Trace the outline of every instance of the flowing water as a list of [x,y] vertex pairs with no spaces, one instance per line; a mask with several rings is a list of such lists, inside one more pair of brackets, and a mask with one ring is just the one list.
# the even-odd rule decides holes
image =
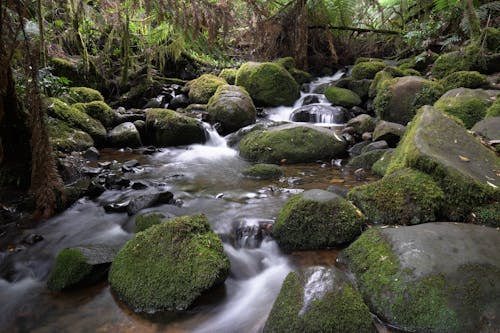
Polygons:
[[[133,217],[124,213],[106,213],[102,206],[108,203],[126,200],[141,191],[127,190],[108,190],[94,200],[83,198],[63,213],[26,232],[43,235],[44,240],[30,246],[18,245],[0,253],[0,330],[4,332],[196,332],[257,332],[261,331],[285,277],[293,268],[334,264],[338,250],[308,251],[285,255],[279,249],[276,243],[262,232],[261,226],[271,224],[280,208],[290,196],[303,190],[326,187],[333,184],[348,188],[361,184],[342,172],[332,163],[285,166],[285,177],[276,181],[253,180],[241,177],[241,172],[250,164],[238,157],[237,151],[227,146],[225,139],[207,126],[211,138],[206,144],[164,149],[152,156],[139,155],[113,150],[103,150],[101,160],[126,160],[140,157],[141,168],[129,178],[143,181],[153,187],[172,191],[179,204],[154,207],[141,212],[164,211],[179,215],[198,213],[206,214],[213,228],[224,239],[224,248],[231,261],[231,273],[224,286],[210,293],[185,314],[175,317],[165,314],[137,315],[116,299],[105,282],[83,290],[60,294],[48,292],[45,283],[56,256],[62,248],[88,244],[113,244],[119,246],[134,236]],[[280,108],[268,109],[269,119],[277,121],[288,120],[293,109],[301,105],[304,98],[313,94],[304,92],[294,108]],[[340,72],[334,76],[315,81],[309,90],[340,77]],[[318,95],[321,103],[326,103],[323,95]]]

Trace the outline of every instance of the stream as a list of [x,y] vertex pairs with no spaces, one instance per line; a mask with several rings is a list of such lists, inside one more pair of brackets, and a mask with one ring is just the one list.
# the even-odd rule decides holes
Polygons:
[[[227,145],[226,139],[221,137],[213,129],[208,128],[210,136],[207,144],[163,149],[156,154],[147,156],[132,151],[102,150],[100,161],[125,161],[136,158],[141,164],[137,172],[128,177],[172,192],[179,204],[157,206],[140,212],[163,211],[177,215],[206,214],[213,228],[223,238],[225,251],[231,260],[231,273],[224,286],[206,295],[187,312],[174,318],[166,314],[136,314],[116,299],[106,282],[82,290],[58,294],[52,293],[46,288],[46,281],[57,254],[63,248],[87,244],[122,245],[134,235],[134,217],[123,213],[106,213],[103,206],[108,203],[125,200],[141,191],[150,191],[149,187],[143,190],[107,190],[95,200],[83,198],[61,214],[45,222],[35,229],[26,230],[25,234],[38,234],[44,236],[42,241],[18,250],[0,252],[0,273],[9,279],[0,279],[0,332],[246,332],[261,332],[284,279],[289,272],[298,267],[334,264],[338,250],[306,251],[289,254],[282,253],[272,238],[258,238],[259,224],[272,223],[282,205],[293,195],[307,189],[319,188],[324,189],[333,184],[347,189],[374,180],[370,177],[364,182],[357,181],[350,175],[344,173],[332,162],[284,166],[285,177],[275,181],[258,180],[243,178],[240,173],[251,164],[239,158],[238,152]],[[294,107],[266,108],[267,119],[274,121],[289,121],[292,111],[301,106],[304,98],[315,95],[320,105],[329,105],[322,94],[302,93]],[[308,90],[313,91],[318,86],[340,78],[343,73],[339,72],[332,76],[315,80]],[[321,114],[316,117],[320,125],[336,127],[329,115]]]

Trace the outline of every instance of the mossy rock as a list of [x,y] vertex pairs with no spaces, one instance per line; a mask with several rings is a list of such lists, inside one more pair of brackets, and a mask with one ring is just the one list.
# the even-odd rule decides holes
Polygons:
[[296,63],[294,58],[292,57],[283,57],[285,58],[280,58],[274,61],[276,63],[282,66],[288,71],[292,69],[296,68]]
[[74,107],[84,112],[94,119],[98,120],[106,127],[111,127],[115,125],[118,120],[118,116],[105,102],[101,101],[92,101],[94,102],[82,103],[78,103],[71,105]]
[[149,213],[141,214],[135,217],[135,229],[136,233],[143,231],[151,227],[162,223],[169,219],[175,218],[176,216],[172,214],[168,213],[158,212],[151,212]]
[[466,128],[470,129],[476,123],[485,117],[488,108],[492,103],[493,95],[488,94],[488,92],[481,89],[475,89],[475,90],[463,88],[457,88],[449,91],[440,98],[434,105],[435,108],[440,111],[451,115],[461,120]]
[[376,126],[376,119],[367,114],[362,114],[353,118],[348,121],[346,127],[351,127],[355,130],[353,131],[360,136],[364,133],[367,132],[373,132]]
[[102,124],[97,120],[91,117],[84,112],[67,104],[56,98],[49,98],[46,102],[48,115],[63,121],[71,127],[80,129],[87,133],[92,137],[96,144],[103,144],[106,140],[106,130]]
[[484,225],[490,227],[496,228],[500,228],[500,202],[495,202],[490,204],[478,207],[473,209],[471,215],[471,221],[475,224]]
[[119,251],[114,260],[109,275],[109,281],[112,289],[120,299],[137,311],[155,311],[159,310],[180,311],[188,309],[201,295],[214,287],[223,283],[229,273],[230,263],[219,237],[212,231],[205,215],[194,215],[174,218],[138,233]]
[[222,78],[223,79],[230,85],[234,85],[236,81],[236,77],[238,70],[239,69],[229,68],[225,68],[219,73],[218,77]]
[[472,208],[482,205],[500,197],[500,193],[498,189],[500,185],[500,178],[497,173],[500,168],[500,161],[494,152],[485,147],[451,118],[445,114],[429,106],[424,106],[419,112],[407,129],[403,138],[398,146],[387,171],[390,174],[404,168],[414,168],[430,175],[443,191],[445,196],[442,215],[452,221],[462,221]]
[[240,155],[247,160],[265,163],[271,163],[278,164],[282,162],[293,163],[311,162],[323,159],[328,159],[345,153],[346,144],[344,140],[334,132],[327,129],[304,124],[286,124],[280,126],[272,127],[266,130],[256,130],[247,134],[239,143]]
[[142,146],[142,142],[140,134],[136,127],[133,123],[129,122],[125,122],[117,126],[110,131],[109,136],[109,142],[112,146],[124,148],[125,147],[136,148]]
[[500,231],[473,225],[439,222],[406,227],[380,229],[373,228],[365,232],[342,253],[343,259],[354,274],[359,288],[371,311],[389,323],[405,331],[461,333],[487,331],[488,327],[494,327],[494,320],[500,315],[500,285],[496,282],[500,273]]
[[190,81],[186,84],[186,88],[190,90],[188,94],[191,104],[207,104],[209,100],[215,93],[218,87],[227,83],[223,78],[215,76],[211,74],[205,74],[195,79]]
[[361,62],[356,64],[352,69],[352,76],[355,80],[368,79],[372,79],[375,77],[376,73],[382,70],[387,66],[384,62],[376,61],[369,61],[365,62]]
[[391,160],[395,151],[394,149],[389,149],[373,164],[371,169],[373,173],[379,176],[383,177],[386,173]]
[[168,109],[151,109],[146,112],[146,132],[150,143],[160,146],[170,146],[187,145],[197,143],[204,143],[206,140],[206,134],[201,122],[197,120]]
[[424,105],[431,105],[443,94],[444,90],[441,84],[415,76],[403,77],[390,80],[385,80],[379,88],[376,96],[374,100],[374,108],[377,115],[380,119],[405,125],[413,118],[417,109]]
[[497,97],[495,101],[488,109],[485,116],[486,118],[491,117],[500,117],[500,98]]
[[278,244],[286,252],[298,250],[321,249],[341,245],[352,241],[360,232],[363,221],[363,216],[359,210],[343,198],[333,193],[322,190],[310,190],[301,194],[295,195],[283,206],[278,215],[274,224],[272,233]]
[[465,88],[478,88],[487,84],[486,76],[476,71],[461,71],[450,74],[443,79],[441,81],[446,90],[449,90],[462,87]]
[[[328,332],[333,333],[360,332],[374,332],[371,315],[359,292],[355,288],[343,272],[336,268],[313,267],[308,269],[289,273],[284,282],[266,323],[264,331],[268,333],[281,332],[299,333],[306,332]],[[316,290],[310,290],[321,283],[322,293],[315,293]],[[304,295],[309,295],[305,300]]]
[[67,102],[71,104],[78,103],[88,103],[96,101],[104,102],[104,98],[100,92],[94,89],[86,87],[70,87],[65,97]]
[[399,142],[405,131],[406,127],[402,125],[397,123],[389,122],[383,120],[379,120],[373,132],[372,141],[378,141],[382,140],[387,142],[390,147],[396,147]]
[[78,69],[78,65],[68,60],[60,58],[54,57],[49,60],[49,64],[52,69],[53,75],[66,78],[70,80],[72,85],[84,84],[82,75]]
[[210,99],[207,108],[209,114],[212,122],[221,124],[220,132],[225,135],[236,131],[245,126],[255,123],[256,119],[256,109],[251,98],[244,88],[232,85],[221,85]]
[[471,66],[471,61],[468,57],[466,53],[461,51],[453,51],[455,52],[446,53],[439,56],[436,60],[433,66],[432,71],[432,75],[440,79],[441,79],[455,72],[462,71],[468,71]]
[[279,64],[267,62],[261,63],[249,62],[242,65],[238,71],[236,81],[236,85],[244,87],[248,92],[257,106],[269,106],[292,105],[300,96],[299,86],[295,80],[287,70]]
[[500,28],[488,27],[483,30],[483,36],[482,36],[485,41],[486,48],[490,51],[493,52],[500,52]]
[[116,250],[104,245],[91,245],[87,246],[80,246],[72,248],[63,249],[58,255],[55,263],[50,273],[47,283],[48,288],[53,291],[63,291],[77,288],[87,286],[106,278],[109,267],[116,253]]
[[356,206],[360,208],[371,222],[377,224],[398,224],[402,225],[423,223],[436,221],[444,200],[444,193],[431,177],[421,172],[408,169],[404,169],[385,176],[380,180],[369,184],[356,187],[349,192],[348,197]]
[[63,121],[56,118],[49,117],[47,120],[47,127],[50,141],[54,149],[67,153],[75,151],[83,151],[95,145],[91,136],[85,132],[78,130],[72,128]]
[[302,84],[311,82],[313,78],[311,74],[307,72],[296,68],[293,68],[288,70],[289,72],[298,84],[300,85]]
[[375,162],[381,158],[386,151],[386,149],[375,149],[370,151],[361,153],[361,154],[350,159],[346,166],[348,168],[352,170],[356,170],[357,169],[362,168],[366,170],[370,170]]
[[380,58],[364,57],[358,57],[355,62],[355,66],[356,65],[360,63],[367,62],[383,62],[384,60]]
[[243,171],[243,175],[250,178],[270,180],[271,179],[278,179],[283,176],[284,172],[280,166],[275,164],[256,164],[248,168]]
[[334,105],[342,106],[347,108],[351,108],[351,107],[360,105],[362,101],[360,97],[355,93],[352,90],[331,86],[326,88],[325,93],[326,98]]

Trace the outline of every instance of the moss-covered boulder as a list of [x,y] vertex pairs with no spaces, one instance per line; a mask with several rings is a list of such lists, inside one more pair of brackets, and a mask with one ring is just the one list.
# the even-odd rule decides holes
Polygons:
[[224,68],[219,74],[218,76],[223,79],[230,85],[234,85],[236,81],[237,69],[233,68]]
[[458,71],[460,72],[455,72],[445,77],[441,82],[446,90],[449,90],[462,87],[465,88],[478,88],[487,84],[486,76],[476,71]]
[[279,64],[267,62],[261,63],[249,62],[242,65],[238,71],[236,79],[236,85],[244,87],[248,92],[257,106],[269,106],[292,105],[300,96],[299,86],[295,80],[285,68]]
[[372,79],[375,77],[376,73],[382,70],[387,66],[384,62],[376,61],[369,61],[365,62],[362,62],[355,65],[352,69],[352,76],[355,80],[368,79]]
[[201,122],[197,120],[168,109],[151,109],[146,112],[146,132],[149,143],[160,146],[170,146],[185,145],[197,143],[204,143],[206,140],[206,134],[203,126]]
[[343,252],[343,257],[354,274],[359,288],[371,311],[391,324],[406,331],[463,333],[468,332],[486,332],[493,327],[500,314],[500,285],[497,280],[500,275],[500,231],[473,225],[439,222],[406,227],[392,228],[373,228],[367,231]]
[[434,105],[435,108],[440,111],[451,115],[461,120],[466,128],[470,129],[476,123],[485,117],[488,107],[491,106],[496,93],[494,94],[481,89],[476,89],[458,88],[449,91],[436,101]]
[[394,149],[388,149],[372,166],[371,171],[375,174],[382,177],[385,176],[386,173],[391,160],[395,151]]
[[70,87],[65,97],[66,101],[71,104],[78,103],[88,103],[96,101],[104,101],[102,94],[98,91],[94,89],[86,87]]
[[328,159],[345,153],[346,144],[344,140],[334,132],[327,129],[304,124],[286,124],[280,126],[272,127],[266,130],[256,130],[247,134],[239,143],[240,155],[247,160],[265,163],[292,163],[311,162],[322,159]]
[[118,120],[118,116],[105,102],[101,101],[94,101],[87,103],[79,103],[73,104],[73,108],[74,107],[84,112],[94,119],[98,120],[106,127],[111,127],[115,125]]
[[49,116],[62,120],[71,127],[80,129],[87,133],[92,137],[96,144],[103,144],[106,140],[106,130],[102,124],[97,120],[91,117],[84,112],[67,104],[64,102],[56,98],[50,98],[46,101],[47,107],[47,112]]
[[186,85],[186,89],[189,89],[189,94],[188,92],[189,99],[192,104],[207,104],[209,100],[215,93],[218,87],[222,85],[226,85],[227,83],[223,78],[210,74],[204,74],[196,79],[189,81]]
[[482,38],[484,39],[486,48],[492,52],[500,52],[500,30],[497,26],[497,28],[493,27],[488,27],[483,30],[483,34]]
[[442,189],[445,195],[443,206],[442,215],[452,221],[463,220],[471,209],[486,203],[500,196],[499,190],[500,180],[498,173],[500,169],[500,161],[495,153],[486,148],[463,128],[447,115],[429,106],[425,106],[421,109],[408,128],[393,157],[388,169],[389,174],[404,168],[414,168],[430,175]]
[[385,85],[385,81],[393,79],[396,77],[401,77],[405,76],[404,72],[394,67],[386,67],[385,69],[377,73],[371,83],[368,92],[368,96],[372,98],[376,97],[380,89],[382,89]]
[[256,109],[251,98],[244,88],[232,85],[221,85],[217,90],[215,94],[210,98],[207,108],[211,121],[220,124],[220,130],[222,134],[226,135],[248,125],[255,123],[256,119]]
[[308,83],[312,81],[313,77],[310,73],[307,72],[296,68],[293,68],[289,70],[288,71],[295,80],[299,85],[306,83]]
[[357,156],[350,159],[346,166],[348,169],[355,170],[361,168],[368,170],[372,168],[373,164],[381,158],[388,149],[374,149],[366,152],[363,152]]
[[177,217],[174,215],[169,213],[159,212],[151,212],[149,213],[141,214],[136,216],[135,221],[135,229],[136,233],[143,231],[153,226],[153,225],[157,225],[168,220]]
[[165,310],[176,311],[185,310],[201,295],[214,287],[223,283],[229,272],[230,266],[229,260],[223,249],[221,240],[211,229],[206,217],[202,215],[178,217],[154,226],[136,234],[134,238],[127,242],[115,257],[109,275],[109,280],[112,290],[127,304],[137,311],[148,311]]
[[332,104],[349,108],[360,105],[362,101],[360,97],[357,94],[350,90],[337,87],[331,86],[325,89],[325,96]]
[[139,132],[134,124],[130,122],[126,122],[117,126],[110,131],[109,136],[109,142],[112,146],[119,147],[125,147],[136,148],[142,146],[142,141]]
[[273,179],[278,179],[283,176],[284,172],[280,166],[275,164],[256,164],[247,168],[242,172],[244,176],[251,178],[260,179],[264,179],[268,180]]
[[404,169],[388,175],[376,182],[356,187],[349,192],[348,197],[356,206],[360,208],[371,222],[377,224],[418,224],[428,222],[436,221],[444,200],[444,193],[431,177],[421,172],[408,169]]
[[322,190],[310,190],[301,194],[295,195],[283,206],[278,215],[274,224],[272,233],[281,248],[285,251],[289,251],[315,249],[321,249],[336,246],[350,242],[359,234],[363,223],[363,217],[360,211],[349,202],[343,198],[333,193]]
[[48,288],[53,291],[63,291],[87,286],[97,282],[106,278],[109,267],[117,251],[113,248],[103,245],[89,245],[63,249],[57,256],[56,261],[50,273],[47,283]]
[[455,52],[446,53],[439,56],[436,60],[433,66],[432,71],[432,75],[440,79],[445,77],[455,72],[464,71],[468,71],[471,66],[471,61],[468,57],[466,53],[461,51],[453,51]]
[[376,123],[376,119],[367,114],[362,114],[353,118],[348,121],[346,127],[351,127],[354,129],[354,133],[358,134],[360,137],[363,133],[367,132],[371,132],[375,129]]
[[292,57],[282,57],[284,58],[279,58],[273,61],[276,63],[282,66],[287,70],[289,70],[295,68],[296,68],[296,63],[294,58]]
[[444,90],[441,84],[415,76],[408,76],[384,81],[383,87],[380,87],[374,100],[374,108],[377,115],[380,119],[405,125],[413,118],[417,109],[424,105],[431,105],[443,94]]
[[52,147],[59,151],[69,153],[75,151],[84,151],[94,145],[94,142],[91,136],[85,132],[72,128],[63,121],[56,118],[49,117],[47,120],[47,126],[49,137]]
[[292,333],[315,332],[343,333],[352,332],[374,332],[371,315],[359,292],[355,288],[344,273],[337,268],[313,267],[308,269],[289,273],[283,284],[266,323],[264,331],[268,333],[277,333],[288,332]]

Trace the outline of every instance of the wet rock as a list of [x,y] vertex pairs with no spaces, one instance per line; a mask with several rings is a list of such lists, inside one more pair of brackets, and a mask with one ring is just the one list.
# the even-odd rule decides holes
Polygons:
[[373,137],[373,133],[371,132],[364,132],[361,137],[363,141],[372,141]]
[[351,127],[354,129],[354,133],[358,134],[360,137],[363,133],[368,132],[373,132],[374,129],[376,125],[375,120],[374,118],[366,114],[362,114],[354,118],[350,119],[347,123],[347,127]]
[[326,190],[335,194],[343,198],[346,198],[347,196],[348,190],[340,187],[339,186],[329,185]]
[[312,249],[320,249],[340,245],[351,241],[359,234],[362,223],[362,219],[356,208],[350,203],[336,194],[322,190],[310,190],[300,194],[296,195],[287,202],[280,211],[273,228],[273,236],[283,250],[288,251]]
[[290,120],[296,122],[323,123],[327,123],[342,124],[346,122],[348,117],[348,112],[346,108],[317,104],[310,105],[306,105],[294,110],[290,116]]
[[349,150],[349,155],[352,157],[358,156],[362,153],[362,149],[371,143],[368,141],[362,141],[352,146]]
[[373,132],[373,140],[376,141],[382,140],[387,142],[391,148],[396,147],[404,133],[406,127],[400,124],[380,120],[377,124]]
[[229,259],[225,253],[220,238],[212,231],[207,219],[204,215],[195,215],[174,218],[166,222],[151,227],[146,230],[135,235],[133,239],[127,242],[114,259],[109,276],[109,281],[112,289],[120,299],[137,311],[146,312],[152,312],[160,310],[175,311],[182,311],[187,309],[204,293],[214,287],[223,283],[230,271],[230,264]]
[[146,117],[145,111],[140,109],[133,109],[125,110],[124,108],[120,109],[120,107],[118,111],[117,109],[117,123],[123,123],[130,122],[134,123],[137,121],[145,121]]
[[22,242],[29,245],[33,245],[45,239],[44,238],[42,235],[36,234],[30,234],[25,237],[24,237]]
[[138,166],[141,164],[136,160],[135,159],[127,161],[122,164],[122,168],[125,167],[129,168],[133,168]]
[[109,134],[109,140],[110,144],[116,147],[131,147],[133,148],[142,146],[141,138],[139,132],[134,124],[130,122],[126,122],[119,125],[113,128]]
[[104,245],[96,245],[79,246],[65,249],[58,254],[55,264],[49,276],[47,283],[48,288],[53,291],[63,291],[87,286],[105,279],[110,265],[117,252],[117,249]]
[[259,179],[278,179],[283,176],[284,173],[282,169],[279,165],[271,164],[256,164],[248,168],[243,171],[243,175],[247,177]]
[[383,141],[377,141],[370,143],[364,147],[362,148],[361,153],[365,153],[378,149],[386,149],[389,147],[387,143],[388,142],[381,140]]
[[354,157],[350,160],[346,166],[347,168],[355,170],[359,168],[362,168],[367,170],[371,169],[372,165],[387,151],[384,149],[374,149],[367,152],[363,152],[359,155]]
[[190,103],[189,98],[187,95],[183,94],[178,94],[180,95],[177,95],[172,99],[168,105],[168,108],[173,110],[177,110],[179,108],[183,108],[187,107]]
[[371,315],[368,308],[364,303],[361,295],[343,272],[334,267],[330,268],[316,266],[289,273],[283,284],[265,325],[264,331],[269,333],[278,332],[289,332],[293,333],[312,332],[353,332],[364,333],[374,332]]
[[392,157],[395,151],[395,149],[387,149],[385,153],[373,164],[371,169],[373,173],[379,176],[384,176],[386,173],[389,165],[392,159]]
[[123,202],[106,204],[104,207],[105,211],[109,213],[122,213],[127,212],[127,209],[130,203],[128,200]]
[[91,199],[99,197],[105,190],[105,187],[102,185],[97,182],[99,181],[94,180],[92,181],[91,181],[89,186],[87,190],[87,194]]
[[361,292],[371,311],[391,324],[406,331],[463,333],[468,332],[491,332],[491,328],[498,327],[500,315],[500,286],[497,282],[500,275],[500,232],[494,229],[475,225],[438,222],[409,227],[389,228],[373,228],[368,230],[344,251],[343,256],[349,267],[354,274]]
[[134,181],[131,187],[131,188],[135,190],[140,190],[145,189],[149,186],[143,182],[139,181]]
[[84,177],[83,169],[85,168],[86,162],[80,155],[76,155],[72,154],[73,155],[66,156],[57,160],[58,164],[58,171],[62,178],[64,183],[67,184],[72,183]]
[[83,169],[82,167],[82,172],[87,175],[91,176],[95,176],[99,175],[102,171],[102,169],[101,168],[89,167],[84,167]]
[[100,155],[99,151],[94,147],[90,147],[84,152],[82,156],[86,159],[91,161],[95,161],[99,159]]
[[355,179],[358,181],[362,181],[366,180],[367,176],[365,169],[361,168],[359,168],[355,170],[353,174],[354,174]]
[[153,193],[141,195],[130,200],[130,202],[127,208],[127,212],[129,215],[133,215],[140,211],[140,210],[158,205],[165,204],[171,204],[173,200],[173,194],[167,190],[163,192]]
[[358,106],[354,106],[349,110],[355,117],[360,115],[362,114],[366,114],[367,112],[366,110]]
[[303,106],[313,104],[319,103],[320,101],[318,96],[316,95],[309,95],[305,97],[304,98],[302,105]]

